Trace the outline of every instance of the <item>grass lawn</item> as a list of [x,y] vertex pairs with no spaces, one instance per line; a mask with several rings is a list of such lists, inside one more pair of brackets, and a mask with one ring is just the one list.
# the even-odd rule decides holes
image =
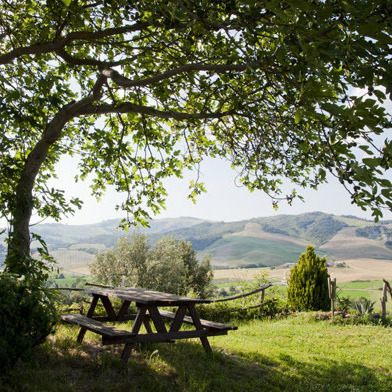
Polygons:
[[227,336],[210,338],[214,353],[212,357],[206,356],[199,341],[182,341],[175,344],[157,344],[139,347],[133,352],[128,364],[124,367],[119,358],[120,349],[113,347],[102,347],[97,336],[88,332],[82,346],[76,343],[77,328],[72,326],[59,326],[56,334],[43,345],[36,349],[31,360],[19,364],[7,380],[0,379],[0,391],[8,392],[15,391],[59,392],[66,391],[198,391],[343,391],[392,391],[392,357],[390,351],[392,344],[392,329],[379,326],[334,325],[326,321],[307,321],[305,317],[270,321],[254,321],[238,325],[240,330],[231,332]]

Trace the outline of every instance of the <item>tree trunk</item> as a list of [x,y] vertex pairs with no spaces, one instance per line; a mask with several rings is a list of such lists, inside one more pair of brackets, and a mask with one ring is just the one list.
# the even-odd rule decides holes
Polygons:
[[27,262],[30,256],[30,233],[29,226],[33,208],[33,190],[35,181],[40,169],[46,158],[50,147],[60,139],[64,125],[74,117],[80,115],[79,110],[86,105],[98,100],[102,97],[101,89],[107,78],[100,73],[90,95],[75,102],[74,101],[64,106],[53,118],[48,124],[40,139],[27,157],[26,162],[15,190],[14,204],[11,210],[12,214],[11,229],[6,260],[6,269],[10,272],[21,274],[25,274],[29,272],[29,263]]
[[28,263],[26,263],[30,255],[30,233],[29,226],[33,208],[33,190],[35,181],[40,169],[48,154],[49,149],[60,137],[65,124],[72,118],[72,114],[64,107],[53,119],[48,125],[43,133],[42,137],[35,146],[28,156],[15,191],[14,203],[12,207],[12,212],[11,229],[6,260],[6,267],[9,272],[24,274],[28,273]]

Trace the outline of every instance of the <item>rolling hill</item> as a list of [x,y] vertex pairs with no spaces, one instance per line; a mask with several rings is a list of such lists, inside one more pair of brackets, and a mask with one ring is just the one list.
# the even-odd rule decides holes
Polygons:
[[[188,217],[151,220],[149,229],[139,228],[140,232],[147,233],[152,245],[164,236],[170,235],[179,240],[183,238],[191,242],[200,255],[211,254],[214,268],[238,268],[276,266],[291,262],[295,262],[309,244],[316,246],[318,254],[327,256],[328,260],[381,260],[392,261],[392,229],[391,222],[383,222],[376,224],[370,221],[350,216],[338,216],[316,212],[297,215],[282,215],[271,217],[263,217],[235,222],[214,222]],[[121,235],[131,235],[117,229],[117,220],[108,220],[98,224],[84,225],[42,224],[34,227],[34,231],[45,239],[52,254],[58,261],[59,265],[69,271],[83,270],[93,259],[95,253],[113,246]]]

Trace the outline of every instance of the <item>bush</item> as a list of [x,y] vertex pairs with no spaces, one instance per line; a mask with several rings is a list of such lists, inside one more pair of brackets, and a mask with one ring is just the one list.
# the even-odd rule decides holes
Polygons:
[[293,309],[303,311],[330,310],[330,303],[328,291],[328,274],[325,257],[321,259],[315,254],[313,246],[308,246],[305,253],[300,256],[298,264],[293,267],[291,271],[287,293],[288,297],[288,303]]
[[10,273],[2,272],[0,277],[0,370],[6,370],[12,366],[19,358],[27,355],[33,347],[43,342],[47,336],[52,332],[56,319],[56,313],[55,308],[48,292],[44,287],[44,282],[35,275],[34,278]]
[[[227,323],[235,323],[239,321],[245,321],[255,319],[278,317],[287,314],[288,310],[286,301],[279,295],[279,290],[275,285],[266,289],[263,303],[260,305],[260,300],[261,292],[252,295],[234,300],[203,305],[198,305],[198,311],[202,318]],[[253,291],[265,285],[268,281],[268,277],[266,273],[261,273],[250,281],[244,281],[239,283],[237,288],[234,293],[230,293],[230,296],[238,294],[242,294]]]

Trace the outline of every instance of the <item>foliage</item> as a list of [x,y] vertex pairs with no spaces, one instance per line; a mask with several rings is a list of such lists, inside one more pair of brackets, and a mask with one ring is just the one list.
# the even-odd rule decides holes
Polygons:
[[373,302],[366,298],[362,297],[353,301],[352,306],[358,313],[358,314],[363,315],[369,314],[373,312],[374,308],[375,301]]
[[[80,277],[75,278],[77,279],[69,278],[65,280],[71,283],[67,284],[64,284],[60,287],[58,287],[58,295],[57,300],[58,304],[66,305],[71,306],[69,305],[79,304],[89,299],[89,295],[83,291],[61,290],[61,287],[84,288],[87,279]],[[60,276],[56,279],[60,280]],[[57,282],[55,284],[57,287]]]
[[326,259],[316,255],[313,246],[308,246],[305,253],[301,255],[296,265],[292,267],[288,284],[287,294],[289,304],[296,310],[329,310],[330,304],[328,289],[328,273],[326,265]]
[[[367,226],[359,228],[356,231],[356,235],[362,237],[368,238],[376,240],[383,239],[385,238],[389,240],[392,239],[392,230],[390,227],[383,225],[378,225],[376,226]],[[389,242],[391,241],[386,241]]]
[[349,311],[352,307],[353,299],[350,297],[349,296],[347,297],[339,295],[337,295],[337,309],[344,313],[345,312],[349,312]]
[[[277,287],[272,286],[265,290],[264,299],[262,303],[260,302],[261,296],[261,292],[247,297],[221,302],[213,303],[205,305],[199,305],[198,310],[202,317],[206,319],[225,322],[233,322],[257,319],[278,317],[288,312],[287,301],[281,296]],[[236,287],[230,285],[229,294],[225,291],[219,290],[219,296],[224,297],[247,293],[257,289],[269,282],[267,273],[261,273],[252,280],[246,280],[238,283]]]
[[192,292],[196,295],[203,297],[209,294],[211,287],[212,273],[209,256],[205,256],[199,263],[196,252],[190,243],[183,240],[176,242],[173,237],[165,237],[158,241],[152,250],[148,244],[146,234],[133,234],[131,238],[121,237],[114,249],[98,253],[91,267],[92,274],[100,283],[118,285],[123,284],[131,286],[184,295]]
[[[46,278],[45,274],[36,270],[37,275],[41,277],[22,276],[0,271],[0,367],[3,371],[11,366],[20,358],[29,354],[32,348],[44,341],[48,334],[52,332],[56,319],[56,312],[53,303],[53,294],[44,287]],[[35,263],[33,268],[37,268]]]
[[[305,2],[277,1],[172,1],[76,0],[72,1],[10,0],[0,4],[0,146],[0,209],[20,238],[10,243],[11,251],[27,255],[29,250],[29,222],[32,214],[57,219],[81,207],[82,201],[76,197],[67,200],[64,191],[48,187],[48,180],[56,176],[56,165],[62,156],[79,156],[78,181],[92,177],[92,194],[99,198],[110,184],[124,194],[124,202],[117,207],[132,214],[129,219],[147,225],[149,215],[158,213],[164,205],[166,195],[165,180],[169,177],[181,178],[184,170],[198,167],[206,156],[226,158],[239,171],[238,182],[252,190],[258,189],[272,195],[275,207],[280,198],[290,203],[298,195],[296,189],[286,195],[281,188],[283,178],[289,178],[297,187],[317,188],[332,172],[350,193],[353,202],[363,209],[370,208],[376,220],[381,216],[383,207],[392,208],[392,185],[385,172],[391,167],[392,142],[383,137],[391,129],[391,118],[383,106],[391,101],[391,4],[385,0],[340,2],[313,0]],[[206,189],[197,178],[190,183],[189,197],[193,199]]]
[[[383,137],[391,128],[390,117],[382,105],[391,101],[391,4],[385,0],[340,2],[332,1],[215,1],[73,0],[9,0],[0,2],[0,210],[11,228],[6,264],[9,272],[21,274],[30,253],[30,222],[32,214],[57,220],[81,207],[82,201],[77,197],[66,199],[64,190],[49,187],[48,181],[56,175],[56,165],[63,156],[79,156],[80,162],[76,180],[92,179],[92,194],[99,199],[110,184],[125,195],[120,208],[131,214],[127,219],[146,224],[150,215],[158,213],[164,206],[166,191],[164,183],[168,177],[182,178],[183,170],[197,168],[206,156],[226,158],[239,172],[239,182],[251,191],[258,189],[272,195],[275,205],[280,198],[291,203],[298,191],[283,194],[281,178],[288,178],[298,187],[316,188],[325,181],[327,172],[334,174],[351,194],[352,202],[363,209],[370,208],[376,220],[381,216],[383,207],[392,208],[392,185],[386,174],[392,163],[392,141]],[[189,197],[194,200],[205,189],[198,177],[190,183]]]

